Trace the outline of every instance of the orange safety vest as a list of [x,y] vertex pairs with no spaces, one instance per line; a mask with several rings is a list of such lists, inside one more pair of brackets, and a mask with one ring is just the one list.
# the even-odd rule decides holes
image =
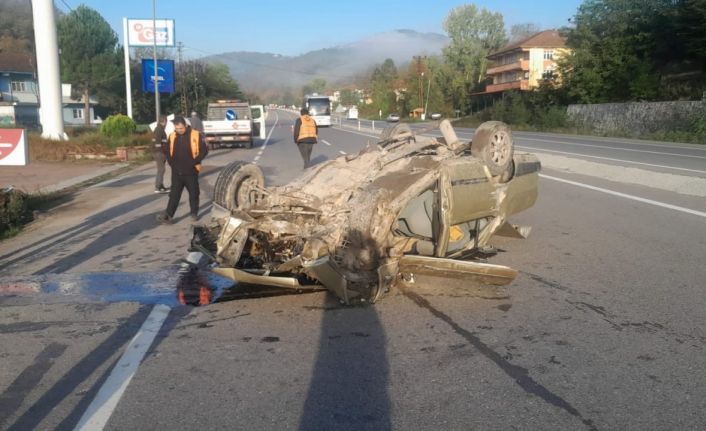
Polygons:
[[316,125],[315,120],[308,115],[301,115],[301,124],[298,137],[297,138],[297,142],[305,138],[317,138],[316,129]]
[[[199,154],[200,134],[198,131],[191,129],[190,139],[192,158],[196,159]],[[177,132],[171,132],[169,139],[169,153],[173,158],[174,150],[174,141],[175,143]],[[196,164],[195,168],[197,172],[200,172],[202,168],[202,164]]]

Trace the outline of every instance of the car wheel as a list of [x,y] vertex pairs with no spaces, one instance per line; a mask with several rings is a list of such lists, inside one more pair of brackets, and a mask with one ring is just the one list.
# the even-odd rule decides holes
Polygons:
[[413,136],[411,129],[407,123],[401,123],[388,126],[383,130],[380,136],[380,141],[384,143],[383,146],[387,144],[409,138]]
[[509,127],[504,123],[499,121],[489,121],[481,124],[475,131],[471,145],[471,152],[473,156],[481,160],[487,165],[490,172],[494,177],[503,174],[507,169],[513,158],[514,149],[511,131]]
[[240,208],[247,208],[255,204],[259,197],[257,190],[264,188],[264,176],[261,169],[256,165],[240,161],[236,161],[224,167],[219,174],[215,183],[214,190],[214,202],[219,205],[229,210]]

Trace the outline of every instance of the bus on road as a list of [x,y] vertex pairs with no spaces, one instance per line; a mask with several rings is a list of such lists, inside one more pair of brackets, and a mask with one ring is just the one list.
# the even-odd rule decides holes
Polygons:
[[309,114],[315,121],[318,126],[331,126],[331,104],[329,96],[314,94],[310,95],[306,95],[303,102],[303,107],[305,107],[309,110]]

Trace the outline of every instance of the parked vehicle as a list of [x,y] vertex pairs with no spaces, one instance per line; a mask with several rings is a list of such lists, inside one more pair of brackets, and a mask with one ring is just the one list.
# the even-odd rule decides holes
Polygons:
[[265,138],[265,111],[263,105],[250,106],[248,102],[233,100],[220,100],[208,105],[207,120],[203,121],[204,132],[207,143],[212,146],[228,145],[232,146],[237,145],[252,148],[254,137]]
[[433,120],[437,120],[441,119],[442,115],[441,113],[431,113],[430,115],[430,119]]
[[389,122],[398,122],[400,121],[400,117],[399,114],[395,113],[391,113],[386,117],[386,121]]
[[440,123],[443,140],[413,134],[407,124],[392,125],[385,129],[376,145],[371,145],[356,155],[345,155],[310,168],[287,185],[266,188],[262,170],[256,165],[238,161],[223,168],[215,183],[211,224],[195,227],[192,248],[207,255],[211,271],[241,283],[300,290],[326,287],[346,303],[378,300],[399,282],[413,282],[415,277],[450,278],[500,285],[510,283],[518,273],[511,268],[485,263],[485,258],[495,253],[489,242],[494,235],[525,237],[530,228],[509,225],[507,217],[533,206],[536,199],[540,162],[534,154],[514,154],[511,131],[503,122],[485,122],[476,130],[472,143],[460,142],[447,119]]
[[352,107],[348,109],[346,118],[350,120],[357,120],[358,118],[358,111],[357,107]]

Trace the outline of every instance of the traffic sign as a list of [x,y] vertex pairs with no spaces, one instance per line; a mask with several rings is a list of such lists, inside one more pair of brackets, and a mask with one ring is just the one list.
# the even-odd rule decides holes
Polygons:
[[4,129],[0,128],[0,165],[24,166],[28,164],[29,161],[28,146],[26,142],[26,134],[24,129]]
[[229,121],[233,121],[236,120],[236,114],[234,110],[230,109],[228,109],[225,113],[225,119]]

